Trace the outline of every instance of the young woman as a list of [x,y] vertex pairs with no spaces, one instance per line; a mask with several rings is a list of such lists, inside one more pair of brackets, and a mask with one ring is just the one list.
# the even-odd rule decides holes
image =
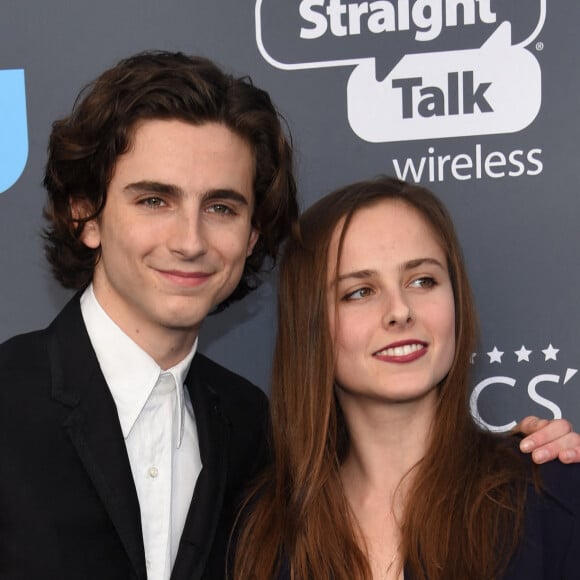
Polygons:
[[279,289],[279,323],[272,384],[272,430],[274,462],[245,511],[238,538],[234,573],[235,579],[356,580],[428,579],[433,580],[580,578],[580,467],[553,463],[536,471],[518,449],[517,439],[484,433],[474,424],[467,408],[470,356],[475,349],[476,319],[471,292],[451,219],[438,199],[426,189],[386,178],[350,185],[320,200],[303,215],[298,232],[289,243],[281,267]]

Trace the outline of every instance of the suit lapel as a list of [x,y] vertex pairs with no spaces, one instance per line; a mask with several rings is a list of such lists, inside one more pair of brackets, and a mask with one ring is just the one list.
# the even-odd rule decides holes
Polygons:
[[172,580],[197,580],[202,578],[215,536],[222,508],[227,474],[227,461],[230,431],[229,422],[222,412],[219,397],[204,376],[200,356],[195,356],[186,380],[194,411],[203,468],[198,478],[182,536],[172,575]]
[[48,345],[52,371],[53,399],[71,409],[63,425],[117,531],[138,578],[146,579],[146,570],[138,500],[133,481],[125,445],[114,401],[102,374],[83,322],[77,295],[65,308],[50,327]]

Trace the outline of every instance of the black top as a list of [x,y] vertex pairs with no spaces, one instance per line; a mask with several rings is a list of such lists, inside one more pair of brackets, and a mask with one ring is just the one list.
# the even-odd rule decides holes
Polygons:
[[[538,494],[532,482],[528,486],[524,520],[524,527],[522,540],[517,550],[501,580],[580,580],[580,464],[565,465],[556,460],[549,463],[539,466],[542,489]],[[283,561],[278,580],[290,580],[288,561]],[[412,580],[410,573],[405,571],[404,580]],[[448,579],[452,580],[469,580],[467,579]]]

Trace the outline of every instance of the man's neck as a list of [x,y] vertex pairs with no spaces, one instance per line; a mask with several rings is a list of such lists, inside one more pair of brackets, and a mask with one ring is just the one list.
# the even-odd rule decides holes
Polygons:
[[143,320],[136,322],[128,309],[116,308],[110,306],[106,300],[102,300],[97,289],[93,286],[93,293],[98,305],[111,320],[136,344],[154,360],[162,370],[166,370],[174,366],[184,359],[190,352],[198,335],[198,328],[171,328],[156,324],[148,324]]

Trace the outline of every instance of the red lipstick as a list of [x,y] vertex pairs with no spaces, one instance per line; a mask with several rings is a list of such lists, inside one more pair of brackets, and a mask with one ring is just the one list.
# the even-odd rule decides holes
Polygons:
[[428,350],[428,343],[419,340],[409,339],[391,343],[374,353],[373,356],[381,361],[395,363],[407,363],[412,362],[420,358],[426,354]]

